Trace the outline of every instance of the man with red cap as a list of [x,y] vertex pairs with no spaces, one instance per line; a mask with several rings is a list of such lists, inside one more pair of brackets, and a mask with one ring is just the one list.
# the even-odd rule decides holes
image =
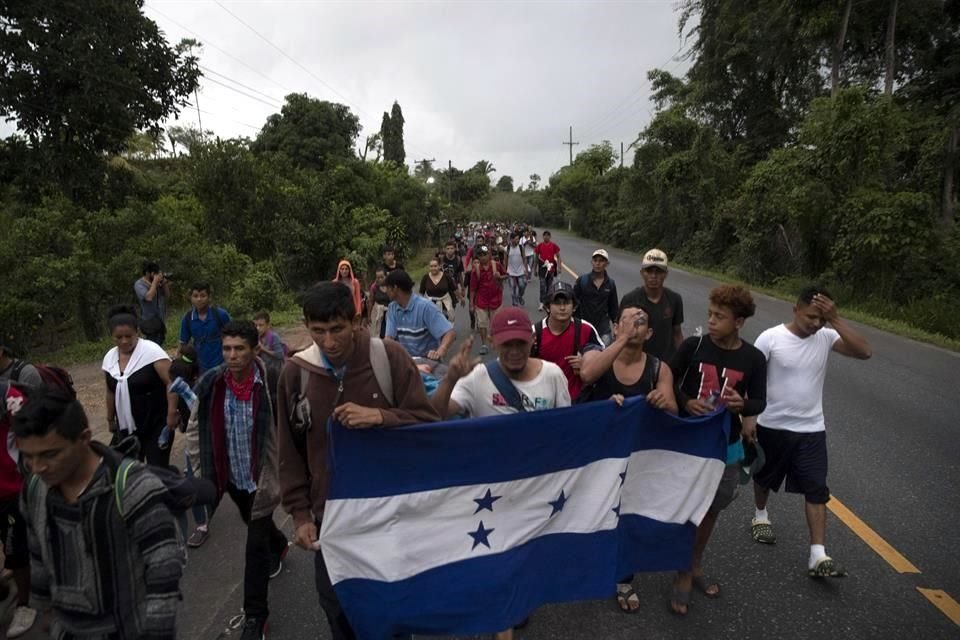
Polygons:
[[[472,338],[465,341],[458,353],[450,362],[447,374],[431,398],[434,408],[444,417],[460,414],[472,417],[485,417],[571,406],[566,376],[557,365],[531,356],[530,351],[534,336],[530,319],[525,310],[519,307],[506,307],[497,312],[492,321],[492,339],[499,358],[483,364],[470,358]],[[513,628],[494,634],[494,640],[513,640]]]
[[518,307],[505,307],[498,312],[492,321],[492,339],[499,358],[482,365],[469,357],[471,341],[466,340],[450,363],[447,374],[432,397],[433,404],[443,416],[465,414],[471,417],[482,417],[571,406],[566,377],[556,364],[529,356],[534,334],[527,311]]

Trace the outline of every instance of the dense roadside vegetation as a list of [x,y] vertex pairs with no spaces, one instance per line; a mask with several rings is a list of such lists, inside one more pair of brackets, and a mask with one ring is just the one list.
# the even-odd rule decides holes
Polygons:
[[0,54],[9,74],[0,88],[0,115],[15,119],[19,133],[0,142],[0,272],[0,336],[3,342],[35,353],[102,337],[104,312],[110,305],[135,301],[132,286],[143,259],[155,259],[174,276],[174,307],[185,307],[187,286],[194,280],[211,281],[218,302],[237,314],[290,307],[291,293],[333,275],[337,261],[346,256],[361,273],[373,265],[386,242],[413,257],[419,245],[434,241],[449,196],[461,211],[487,196],[490,183],[486,166],[463,172],[451,168],[441,190],[409,172],[405,164],[402,109],[395,102],[379,130],[357,151],[360,122],[347,106],[314,99],[305,94],[289,94],[280,113],[270,116],[254,139],[219,139],[210,132],[170,125],[202,81],[198,64],[203,46],[191,40],[171,46],[142,11],[142,1],[100,0],[90,4],[52,3],[7,11],[0,39]]
[[202,43],[169,43],[142,11],[142,0],[99,0],[9,9],[0,19],[0,55],[8,73],[0,88],[0,116],[14,119],[19,133],[0,141],[0,338],[9,345],[39,351],[103,337],[103,314],[110,304],[133,301],[132,284],[143,258],[156,259],[176,277],[174,306],[185,306],[185,289],[192,279],[210,280],[218,301],[237,313],[291,307],[291,293],[331,275],[338,259],[348,257],[361,272],[373,266],[384,243],[395,244],[410,257],[450,232],[452,222],[481,219],[516,220],[567,227],[607,244],[638,250],[659,245],[680,262],[733,275],[756,285],[792,290],[800,280],[820,280],[844,303],[956,339],[960,338],[960,229],[956,218],[960,161],[960,0],[829,0],[817,2],[682,0],[679,29],[688,42],[689,72],[681,78],[659,69],[649,71],[656,112],[633,144],[634,162],[623,168],[609,141],[591,146],[547,179],[514,180],[483,159],[467,169],[421,161],[409,172],[403,137],[404,116],[398,103],[385,110],[379,131],[362,134],[358,118],[347,106],[293,93],[253,138],[225,139],[175,123],[201,81]]
[[658,69],[648,73],[657,111],[634,143],[634,165],[618,169],[618,156],[608,141],[590,147],[527,198],[554,225],[570,221],[575,231],[603,242],[637,250],[657,245],[685,263],[726,272],[752,283],[794,288],[800,280],[821,280],[842,302],[952,338],[960,338],[960,226],[957,219],[957,193],[960,174],[960,3],[956,0],[781,2],[777,0],[686,0],[681,3],[680,31],[689,37],[690,71],[682,78]]

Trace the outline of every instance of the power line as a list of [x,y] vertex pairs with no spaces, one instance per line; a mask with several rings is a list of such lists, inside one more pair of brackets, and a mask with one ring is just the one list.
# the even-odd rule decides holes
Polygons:
[[209,73],[217,76],[249,91],[257,94],[275,103],[283,105],[283,101],[240,82],[226,75],[209,68],[203,65],[198,65],[198,67],[205,72],[205,75]]
[[276,109],[282,108],[282,103],[270,102],[235,88],[227,84],[206,76],[206,81],[211,82],[243,96],[261,103]]
[[[612,109],[607,111],[600,117],[596,119],[581,130],[589,136],[593,136],[599,132],[605,132],[609,129],[604,121],[609,121],[616,113],[629,104],[628,111],[637,103],[646,97],[642,92],[650,82],[649,74],[641,83]],[[671,56],[654,68],[663,68],[672,62],[677,60],[677,55],[684,49],[682,44]],[[639,94],[638,98],[633,97]]]
[[188,33],[193,35],[200,40],[202,46],[208,46],[216,50],[261,77],[277,86],[288,93],[296,93],[296,91],[282,84],[260,71],[256,69],[237,57],[202,36],[198,33],[157,9],[151,5],[145,5],[145,8],[159,15]]
[[[274,43],[229,9],[219,0],[213,0],[214,3],[253,33],[259,38],[269,45],[315,80],[337,96],[344,100],[345,104],[350,107],[358,113],[372,119],[371,115],[359,106],[355,104],[347,97],[331,85],[318,76],[310,69],[291,56],[283,49]],[[412,151],[418,155],[427,156],[412,145],[408,145]]]
[[234,13],[218,0],[213,0],[214,3],[269,45],[280,53],[286,58],[292,62],[318,82],[358,111],[364,113],[360,108],[352,104],[349,99],[329,84],[320,78],[309,69],[284,51],[284,50],[264,36],[257,30]]

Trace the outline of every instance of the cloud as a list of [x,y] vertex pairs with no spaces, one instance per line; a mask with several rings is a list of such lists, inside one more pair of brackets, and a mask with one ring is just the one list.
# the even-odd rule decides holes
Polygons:
[[[200,64],[213,71],[203,81],[198,100],[203,127],[222,137],[254,136],[269,114],[276,112],[289,91],[305,92],[317,98],[346,103],[361,117],[362,137],[378,131],[382,114],[396,99],[404,110],[407,162],[426,157],[466,169],[481,158],[493,162],[499,175],[510,174],[519,185],[533,172],[546,177],[566,164],[568,126],[574,125],[575,152],[604,139],[630,144],[648,120],[647,71],[659,65],[681,74],[686,63],[670,60],[680,45],[673,0],[640,2],[274,2],[198,1],[163,2],[151,0],[145,6],[146,15],[156,21],[171,42],[194,37],[205,43]],[[270,104],[264,104],[218,85],[214,81],[232,84],[224,76],[267,95],[235,87]],[[196,123],[199,114],[192,107],[181,114],[180,123]],[[236,18],[245,22],[272,43],[267,43]]]

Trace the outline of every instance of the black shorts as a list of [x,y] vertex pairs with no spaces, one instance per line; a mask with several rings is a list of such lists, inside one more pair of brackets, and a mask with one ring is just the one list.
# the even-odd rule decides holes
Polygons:
[[755,475],[754,481],[763,488],[777,491],[786,478],[786,492],[803,494],[807,502],[814,504],[825,504],[829,499],[829,491],[826,480],[827,476],[828,462],[825,431],[802,433],[768,428],[758,424],[757,434],[759,442],[764,452],[766,460],[764,467]]
[[29,566],[29,552],[27,538],[26,522],[19,510],[19,498],[14,498],[0,501],[0,535],[2,539],[5,558],[4,567],[11,570],[20,569]]

